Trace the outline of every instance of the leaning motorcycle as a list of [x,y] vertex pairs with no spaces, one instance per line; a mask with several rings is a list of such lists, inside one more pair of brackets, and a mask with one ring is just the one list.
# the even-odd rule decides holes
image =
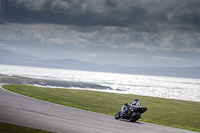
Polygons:
[[132,122],[136,122],[137,120],[141,118],[141,114],[145,112],[146,110],[147,112],[147,108],[145,107],[130,106],[126,112],[126,114],[121,115],[122,113],[122,111],[118,112],[115,116],[115,119],[121,119],[119,118],[124,119],[128,119]]

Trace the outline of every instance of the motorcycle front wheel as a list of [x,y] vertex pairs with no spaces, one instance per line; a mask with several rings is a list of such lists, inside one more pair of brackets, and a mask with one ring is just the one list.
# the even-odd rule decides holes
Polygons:
[[121,114],[121,112],[119,112],[115,115],[115,119],[119,119]]

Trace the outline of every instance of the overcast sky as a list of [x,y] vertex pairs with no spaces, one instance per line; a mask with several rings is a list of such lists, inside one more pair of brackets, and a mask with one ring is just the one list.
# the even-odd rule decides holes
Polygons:
[[200,66],[200,0],[0,0],[0,48],[19,53],[31,55],[47,59],[56,59],[71,58],[103,64],[117,64],[127,66]]

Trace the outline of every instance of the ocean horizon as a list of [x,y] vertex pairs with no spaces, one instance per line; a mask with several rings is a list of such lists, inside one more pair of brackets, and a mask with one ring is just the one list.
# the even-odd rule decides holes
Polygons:
[[[12,75],[32,78],[45,79],[65,81],[82,82],[96,84],[110,87],[111,90],[106,89],[102,90],[87,88],[70,88],[73,89],[83,89],[108,92],[126,94],[131,94],[156,97],[171,99],[174,99],[200,102],[200,79],[185,78],[173,77],[153,76],[147,75],[123,74],[119,73],[97,72],[89,71],[74,70],[64,69],[44,68],[38,67],[16,66],[12,65],[0,65],[0,74],[13,76]],[[56,87],[62,87],[60,86],[53,86]]]

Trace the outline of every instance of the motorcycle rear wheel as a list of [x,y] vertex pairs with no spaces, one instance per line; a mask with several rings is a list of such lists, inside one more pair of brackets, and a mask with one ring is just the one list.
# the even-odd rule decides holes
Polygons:
[[135,122],[139,119],[141,118],[141,114],[138,112],[133,115],[135,116],[131,116],[130,120],[131,122]]

